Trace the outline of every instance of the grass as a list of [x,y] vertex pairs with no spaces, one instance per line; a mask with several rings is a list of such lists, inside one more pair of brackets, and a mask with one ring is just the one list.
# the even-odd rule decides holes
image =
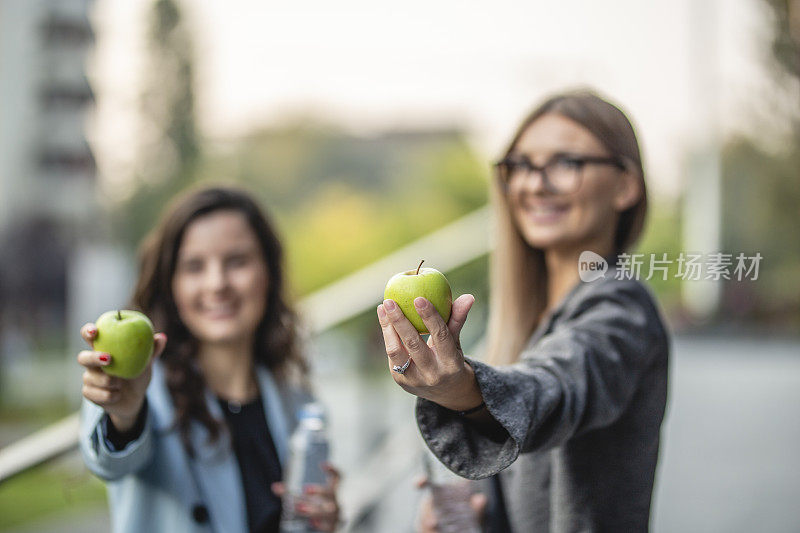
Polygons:
[[6,403],[0,403],[0,424],[4,423],[11,424],[23,422],[34,422],[38,425],[44,426],[57,421],[67,416],[76,410],[75,405],[70,403],[65,400],[50,400],[50,401],[31,404],[17,405],[10,405]]
[[0,485],[0,532],[51,516],[76,513],[105,506],[106,502],[105,488],[102,482],[87,472],[76,473],[57,465],[43,465],[9,480]]

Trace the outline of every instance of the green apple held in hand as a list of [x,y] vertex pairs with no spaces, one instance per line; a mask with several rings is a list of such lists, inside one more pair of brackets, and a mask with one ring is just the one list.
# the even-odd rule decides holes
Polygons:
[[406,317],[420,333],[425,334],[430,333],[414,307],[414,298],[423,297],[430,301],[446,323],[451,315],[452,299],[451,288],[445,276],[437,270],[432,268],[421,268],[423,260],[415,271],[411,270],[394,275],[387,283],[384,294],[384,299],[391,299],[395,301]]
[[142,313],[129,310],[118,310],[104,313],[94,322],[98,332],[93,342],[93,349],[111,354],[111,363],[101,369],[112,376],[128,379],[135,378],[144,371],[153,352],[154,344],[154,330],[151,321]]

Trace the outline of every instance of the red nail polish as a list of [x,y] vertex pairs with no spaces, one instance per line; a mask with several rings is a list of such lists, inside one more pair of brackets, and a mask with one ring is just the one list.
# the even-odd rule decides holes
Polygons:
[[107,354],[103,354],[99,355],[100,362],[108,363],[110,360],[110,356]]

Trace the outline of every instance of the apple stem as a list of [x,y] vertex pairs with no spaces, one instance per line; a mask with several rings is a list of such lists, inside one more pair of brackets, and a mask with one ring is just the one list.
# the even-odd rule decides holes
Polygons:
[[118,309],[118,320],[122,320],[121,312],[122,311]]
[[416,275],[419,275],[420,270],[423,263],[424,263],[424,259],[422,260],[421,260],[418,266],[416,273]]

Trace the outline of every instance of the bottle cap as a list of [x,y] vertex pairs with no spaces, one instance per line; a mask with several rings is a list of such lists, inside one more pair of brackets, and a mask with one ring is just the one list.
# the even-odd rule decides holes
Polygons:
[[320,403],[316,402],[312,402],[303,405],[300,409],[298,413],[298,418],[301,420],[310,419],[314,419],[325,420],[325,412],[323,407]]

